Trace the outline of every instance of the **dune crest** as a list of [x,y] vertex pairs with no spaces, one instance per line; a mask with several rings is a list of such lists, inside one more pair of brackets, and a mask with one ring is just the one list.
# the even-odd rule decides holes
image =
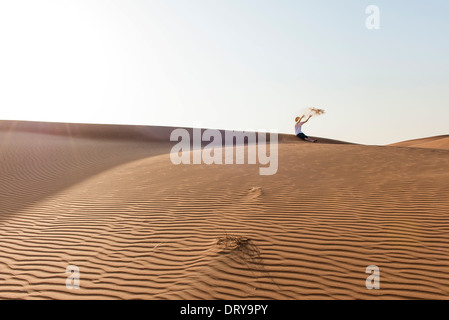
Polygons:
[[442,149],[449,150],[449,135],[443,135],[441,136],[437,136],[425,138],[409,140],[391,144],[388,146],[410,147],[421,148]]

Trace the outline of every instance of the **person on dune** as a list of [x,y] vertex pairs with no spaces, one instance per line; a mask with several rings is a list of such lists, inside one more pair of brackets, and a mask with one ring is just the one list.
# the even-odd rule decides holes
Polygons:
[[296,117],[295,120],[295,133],[298,138],[311,142],[317,142],[318,140],[310,138],[302,132],[302,125],[303,125],[309,121],[309,120],[312,116],[312,114],[310,114],[306,121],[301,121],[304,117],[304,115],[300,117]]

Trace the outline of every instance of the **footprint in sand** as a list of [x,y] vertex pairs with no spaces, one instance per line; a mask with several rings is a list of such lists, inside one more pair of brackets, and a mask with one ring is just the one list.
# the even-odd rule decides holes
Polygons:
[[254,200],[258,199],[264,195],[264,192],[261,187],[251,187],[247,192],[246,199],[250,200]]

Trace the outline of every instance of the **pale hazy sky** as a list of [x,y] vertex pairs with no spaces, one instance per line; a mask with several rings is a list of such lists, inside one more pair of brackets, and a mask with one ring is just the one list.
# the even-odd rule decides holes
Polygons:
[[[304,126],[305,134],[370,144],[385,144],[402,140],[449,133],[449,0],[397,0],[393,1],[333,0],[177,0],[170,1],[28,0],[0,0],[0,119],[206,127],[225,129],[276,129],[285,133],[294,133],[294,117],[307,107],[322,107],[327,113]],[[367,5],[377,5],[380,10],[380,30],[368,30],[365,25]]]

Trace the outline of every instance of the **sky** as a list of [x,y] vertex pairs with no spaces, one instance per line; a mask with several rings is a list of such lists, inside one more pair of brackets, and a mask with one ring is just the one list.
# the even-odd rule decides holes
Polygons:
[[[339,0],[187,0],[154,1],[146,0],[53,0],[0,0],[0,119],[92,123],[130,124],[248,130],[277,130],[281,133],[294,133],[294,118],[310,107],[323,108],[327,114],[311,119],[302,129],[308,135],[337,139],[359,143],[380,145],[405,140],[449,133],[449,0]],[[369,16],[365,11],[370,4],[379,7],[379,29],[368,29],[365,22]]]

